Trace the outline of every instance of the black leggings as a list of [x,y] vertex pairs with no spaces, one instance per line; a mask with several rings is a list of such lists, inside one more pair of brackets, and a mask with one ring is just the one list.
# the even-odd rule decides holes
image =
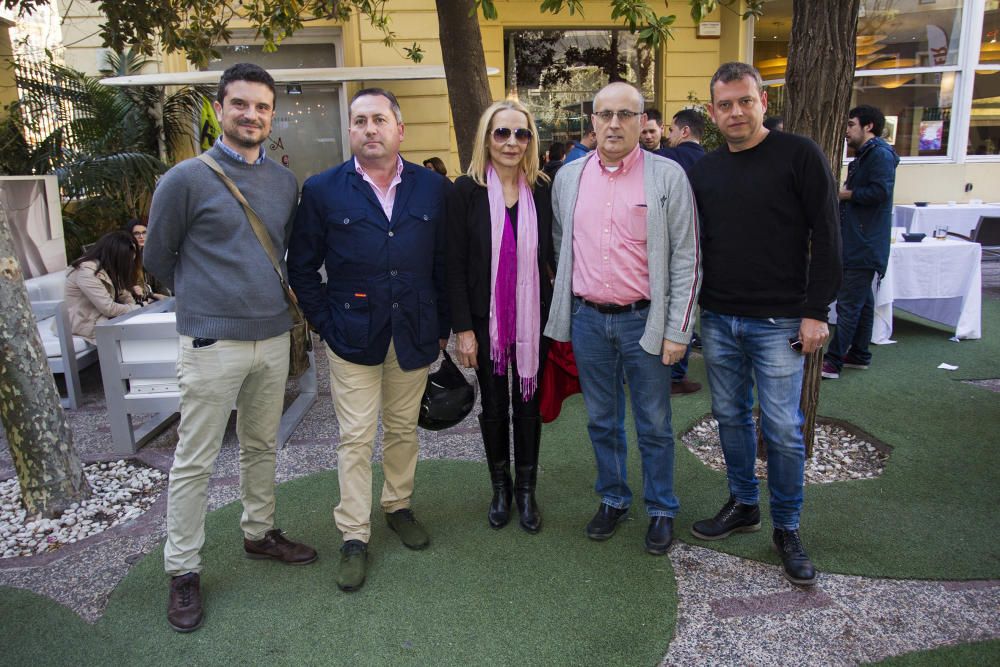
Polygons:
[[478,349],[477,357],[478,369],[476,373],[479,383],[483,419],[494,420],[508,420],[512,406],[514,419],[535,419],[540,417],[540,389],[543,369],[548,348],[548,339],[540,335],[539,363],[536,390],[529,401],[524,401],[520,388],[520,376],[518,372],[515,355],[511,354],[507,372],[503,375],[496,375],[493,370],[493,362],[490,357],[489,320],[476,318],[473,323],[473,330],[476,338]]

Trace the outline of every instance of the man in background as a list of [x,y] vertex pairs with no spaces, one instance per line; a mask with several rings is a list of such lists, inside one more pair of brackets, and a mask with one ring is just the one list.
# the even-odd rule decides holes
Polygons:
[[855,157],[849,164],[846,182],[839,192],[843,266],[843,280],[837,296],[837,324],[823,361],[822,378],[838,379],[844,367],[865,370],[869,368],[871,361],[870,343],[874,319],[874,302],[873,283],[875,276],[884,276],[889,258],[893,193],[896,167],[900,160],[891,146],[880,137],[886,121],[881,111],[873,106],[863,105],[850,110],[845,132],[847,145],[855,152]]
[[592,127],[585,131],[580,141],[574,141],[572,146],[568,151],[564,160],[564,164],[568,163],[574,160],[585,156],[595,149],[597,142],[597,135]]

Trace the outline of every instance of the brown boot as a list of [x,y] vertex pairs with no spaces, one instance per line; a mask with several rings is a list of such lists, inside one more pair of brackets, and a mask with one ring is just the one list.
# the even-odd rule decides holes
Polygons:
[[193,631],[199,628],[203,621],[203,612],[200,588],[200,574],[191,572],[183,575],[172,577],[170,584],[170,592],[167,617],[169,625],[176,631],[184,633]]
[[317,552],[312,548],[304,544],[293,542],[284,537],[281,529],[275,528],[266,533],[262,540],[252,541],[244,538],[244,549],[248,558],[259,559],[273,559],[287,564],[302,565],[314,562],[317,558]]

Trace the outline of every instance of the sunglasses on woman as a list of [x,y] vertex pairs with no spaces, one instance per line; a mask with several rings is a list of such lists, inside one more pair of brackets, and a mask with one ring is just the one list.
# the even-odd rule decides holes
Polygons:
[[501,127],[494,129],[492,137],[499,143],[504,143],[508,141],[512,135],[520,144],[526,144],[530,142],[533,136],[531,130],[526,128],[519,128],[513,131],[511,128]]

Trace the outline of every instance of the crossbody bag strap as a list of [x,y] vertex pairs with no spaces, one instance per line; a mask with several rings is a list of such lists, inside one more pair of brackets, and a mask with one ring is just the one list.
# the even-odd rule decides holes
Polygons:
[[224,172],[219,164],[209,155],[203,153],[196,156],[217,174],[233,195],[243,207],[255,235],[267,255],[289,301],[291,312],[295,321],[299,321],[301,317],[298,307],[297,299],[287,283],[281,271],[274,247],[262,221],[236,185]]

